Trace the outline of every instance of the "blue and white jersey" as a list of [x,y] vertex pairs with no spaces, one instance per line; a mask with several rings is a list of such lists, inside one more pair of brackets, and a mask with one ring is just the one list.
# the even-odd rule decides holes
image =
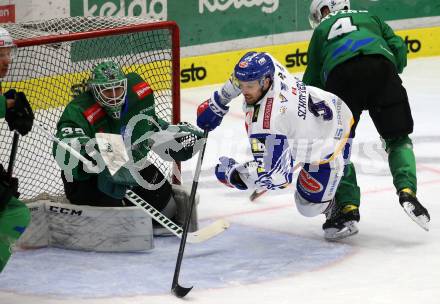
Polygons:
[[246,114],[245,123],[256,166],[250,166],[249,170],[256,167],[257,173],[240,174],[248,186],[253,184],[259,188],[275,189],[284,187],[292,182],[293,170],[295,163],[321,164],[331,161],[340,154],[349,136],[351,127],[354,121],[351,112],[345,103],[335,95],[315,87],[307,86],[297,78],[293,77],[276,59],[271,57],[275,65],[275,73],[273,82],[271,87],[262,99],[254,105],[248,105],[244,102],[243,108]]

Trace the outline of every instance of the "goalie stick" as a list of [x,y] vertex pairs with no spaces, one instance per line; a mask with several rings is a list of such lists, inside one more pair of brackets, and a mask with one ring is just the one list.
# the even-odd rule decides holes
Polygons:
[[[125,198],[140,208],[152,218],[176,236],[182,239],[183,229],[144,200],[132,190],[128,190],[125,196]],[[212,238],[223,232],[229,227],[229,222],[223,219],[221,219],[201,229],[188,234],[188,243],[198,243],[203,242]],[[87,159],[76,150],[50,133],[50,131],[40,122],[34,120],[34,126],[51,140],[55,142],[83,163],[91,171],[96,170],[96,167]]]

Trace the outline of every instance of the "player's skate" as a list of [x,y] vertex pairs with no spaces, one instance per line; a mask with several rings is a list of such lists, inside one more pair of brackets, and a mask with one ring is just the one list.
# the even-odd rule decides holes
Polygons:
[[357,224],[359,222],[360,218],[359,210],[357,206],[350,204],[346,205],[342,207],[337,205],[336,201],[333,201],[329,211],[325,213],[327,218],[325,223],[323,225],[324,234],[324,238],[329,241],[334,241],[342,239],[358,233],[358,229]]
[[412,220],[416,222],[420,227],[427,231],[429,231],[430,216],[427,210],[418,200],[414,193],[410,189],[406,188],[399,192],[399,201],[404,210]]

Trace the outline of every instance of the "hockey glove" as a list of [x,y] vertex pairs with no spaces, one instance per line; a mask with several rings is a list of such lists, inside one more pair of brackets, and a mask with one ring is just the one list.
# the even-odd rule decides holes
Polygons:
[[206,130],[211,131],[220,125],[224,115],[229,111],[229,107],[222,104],[219,95],[217,91],[215,91],[212,97],[198,106],[197,113],[197,125],[202,129]]
[[3,166],[0,163],[0,212],[2,211],[13,195],[17,198],[19,197],[18,186],[18,179],[13,177],[9,177]]
[[220,157],[220,163],[216,165],[215,170],[215,174],[218,180],[223,183],[227,186],[232,188],[236,188],[240,190],[244,190],[248,189],[247,185],[243,182],[239,174],[240,169],[242,169],[243,165],[236,162],[234,159],[226,157]]
[[22,135],[26,135],[32,128],[34,117],[32,109],[24,93],[22,92],[17,92],[12,88],[3,95],[8,99],[12,99],[15,101],[13,107],[7,109],[6,112],[5,118],[11,131],[14,130],[18,131]]

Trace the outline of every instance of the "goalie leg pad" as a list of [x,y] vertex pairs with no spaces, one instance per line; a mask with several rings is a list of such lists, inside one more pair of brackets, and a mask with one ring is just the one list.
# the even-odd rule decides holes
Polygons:
[[55,247],[88,251],[111,252],[121,252],[144,251],[154,249],[153,239],[152,222],[150,217],[137,207],[103,207],[83,206],[46,202],[46,214],[48,219],[49,229],[49,245]]
[[[173,185],[172,188],[177,207],[176,222],[180,223],[183,225],[188,214],[190,206],[190,194],[188,190],[181,186],[177,185]],[[198,230],[198,222],[197,207],[200,198],[198,194],[196,194],[194,207],[191,215],[189,228],[189,232],[193,232]]]
[[30,249],[46,247],[49,245],[49,232],[48,223],[45,210],[45,205],[44,201],[38,201],[26,204],[31,214],[31,219],[30,223],[28,227],[18,241],[17,240],[16,246],[26,249]]
[[81,206],[65,203],[45,199],[40,201],[27,204],[32,216],[31,223],[17,243],[18,247],[25,248],[54,247],[86,251],[109,252],[123,252],[146,251],[154,248],[152,222],[150,217],[137,207],[105,207]]

